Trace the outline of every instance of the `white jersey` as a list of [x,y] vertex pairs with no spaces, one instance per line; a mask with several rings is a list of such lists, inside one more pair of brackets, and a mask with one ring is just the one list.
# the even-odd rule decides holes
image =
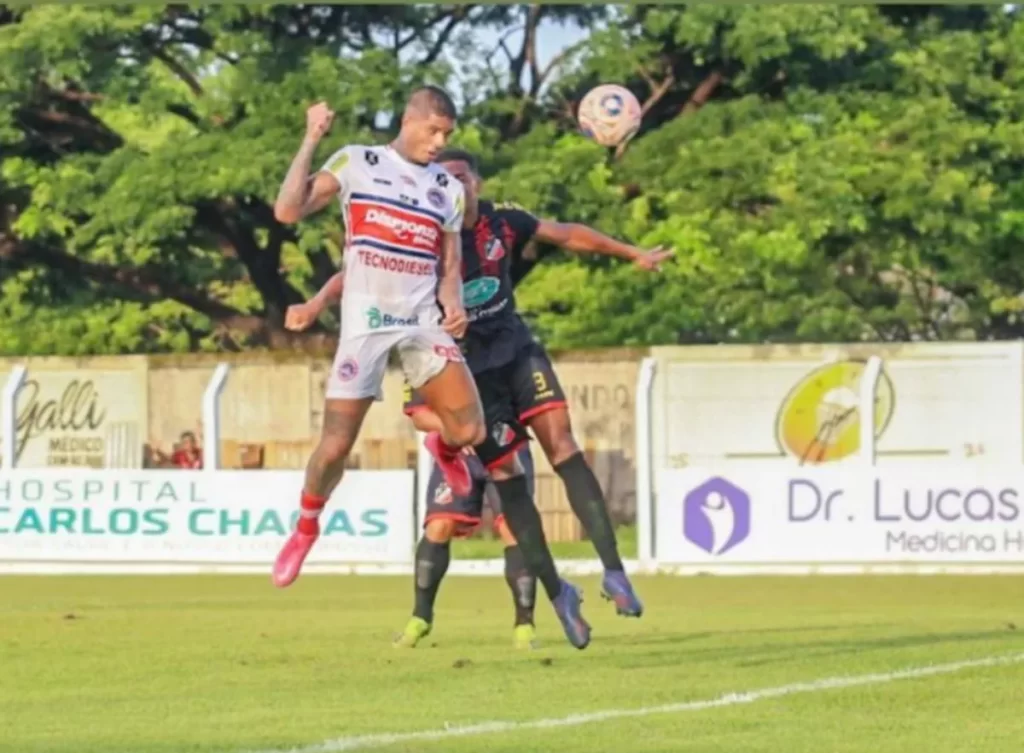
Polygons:
[[340,200],[346,231],[344,255],[344,289],[341,307],[341,336],[342,340],[372,333],[417,328],[437,328],[442,317],[436,302],[439,263],[444,233],[460,233],[464,208],[464,192],[461,183],[436,164],[421,166],[403,159],[391,146],[351,146],[343,147],[329,158],[322,170],[333,174],[341,184]]

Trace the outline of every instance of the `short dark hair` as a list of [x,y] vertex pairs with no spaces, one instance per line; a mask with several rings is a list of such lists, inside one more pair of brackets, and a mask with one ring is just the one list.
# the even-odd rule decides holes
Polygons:
[[457,109],[451,96],[442,88],[432,85],[424,85],[413,91],[408,99],[408,106],[414,107],[428,113],[457,120]]
[[475,155],[465,150],[454,148],[443,150],[434,161],[440,163],[456,161],[462,161],[468,164],[470,168],[476,175],[480,175],[478,160]]

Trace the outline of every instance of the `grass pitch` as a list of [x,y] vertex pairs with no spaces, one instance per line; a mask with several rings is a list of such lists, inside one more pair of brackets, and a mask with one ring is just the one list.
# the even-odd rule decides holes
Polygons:
[[[496,720],[525,721],[610,709],[632,709],[844,675],[873,673],[1024,652],[1024,578],[1008,577],[637,578],[649,611],[639,622],[618,618],[597,596],[597,579],[582,579],[595,641],[584,653],[567,647],[547,602],[537,608],[542,650],[524,653],[511,648],[511,607],[506,585],[498,578],[450,578],[442,588],[434,634],[416,651],[392,649],[389,641],[408,616],[412,587],[410,578],[310,576],[284,592],[273,589],[267,576],[0,577],[0,749],[5,753],[216,753],[299,748],[361,734],[409,732]],[[1024,663],[845,689],[819,690],[742,705],[548,728],[391,743],[378,749],[408,753],[605,753],[1019,753],[1024,743]],[[361,749],[337,744],[322,751]]]

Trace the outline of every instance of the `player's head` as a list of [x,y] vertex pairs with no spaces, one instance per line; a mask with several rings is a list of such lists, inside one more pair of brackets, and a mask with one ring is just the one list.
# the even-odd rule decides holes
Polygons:
[[465,191],[465,202],[467,209],[474,210],[479,199],[482,181],[477,160],[473,154],[467,151],[458,149],[445,149],[436,158],[437,163],[446,169],[449,173],[463,184]]
[[426,164],[435,160],[447,143],[455,127],[457,116],[456,108],[452,99],[442,88],[428,85],[416,89],[410,96],[403,113],[399,137],[406,157],[417,163]]

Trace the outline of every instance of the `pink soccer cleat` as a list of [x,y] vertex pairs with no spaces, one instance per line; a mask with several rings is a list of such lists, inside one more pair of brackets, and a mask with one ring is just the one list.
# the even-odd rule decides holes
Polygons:
[[275,562],[272,577],[275,586],[282,588],[289,586],[298,578],[305,560],[320,534],[305,534],[298,531],[294,531],[281,550]]
[[459,450],[453,453],[447,448],[438,432],[432,432],[427,435],[424,444],[433,457],[454,495],[461,497],[469,496],[473,488],[472,478],[464,456]]

